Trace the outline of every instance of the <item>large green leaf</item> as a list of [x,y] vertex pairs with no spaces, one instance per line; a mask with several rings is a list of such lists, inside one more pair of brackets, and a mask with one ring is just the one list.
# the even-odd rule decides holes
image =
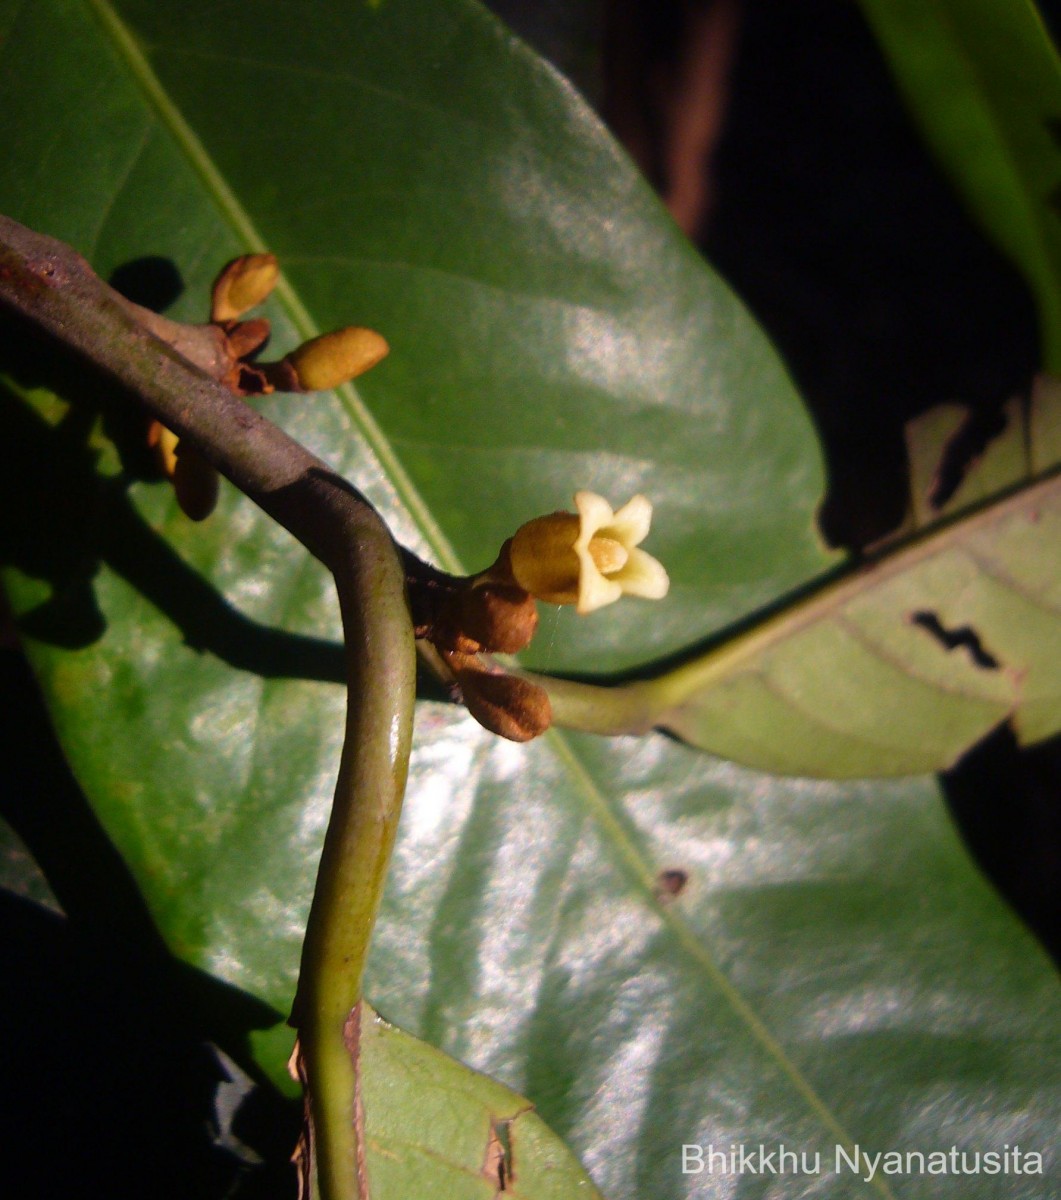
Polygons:
[[[332,408],[315,448],[349,455],[344,443],[361,433],[375,458],[354,475],[383,505],[401,499],[423,531],[399,531],[426,544],[443,565],[487,566],[520,521],[568,504],[576,487],[592,487],[618,502],[641,490],[658,506],[656,550],[672,570],[673,600],[647,623],[639,606],[616,611],[606,624],[558,616],[540,650],[553,667],[593,661],[601,668],[622,667],[716,629],[823,567],[812,521],[822,472],[812,430],[780,365],[728,291],[705,270],[590,111],[484,13],[468,5],[393,4],[345,6],[307,20],[297,6],[277,4],[252,23],[239,3],[210,5],[208,22],[194,17],[195,6],[122,4],[149,57],[105,3],[47,4],[24,9],[7,40],[0,102],[15,151],[0,196],[1,211],[76,245],[104,276],[136,255],[157,254],[174,258],[189,288],[172,315],[202,320],[207,285],[219,261],[250,244],[268,245],[285,267],[277,342],[334,321],[358,321],[382,330],[393,348],[390,361]],[[55,58],[54,42],[85,47],[96,66],[89,81],[55,64],[48,90],[24,88],[12,64]],[[770,479],[788,498],[779,506],[764,485]],[[45,186],[63,162],[62,186]]]
[[926,138],[975,216],[1030,284],[1038,301],[1046,367],[1061,371],[1061,210],[1061,61],[1031,0],[881,0],[861,0],[862,7],[876,34],[909,105]]
[[[578,98],[470,2],[289,5],[168,4],[2,3],[0,210],[76,244],[103,273],[146,253],[172,257],[188,285],[176,314],[200,316],[210,275],[227,256],[263,240],[282,257],[288,282],[270,311],[281,346],[316,327],[356,320],[381,328],[394,350],[357,395],[267,402],[266,412],[368,490],[401,535],[445,563],[485,564],[519,520],[566,503],[574,486],[594,486],[616,502],[641,489],[659,506],[650,548],[668,564],[676,586],[658,610],[631,603],[586,622],[547,616],[536,657],[554,667],[615,670],[691,643],[816,576],[830,564],[811,527],[822,479],[814,436],[782,371],[752,322],[686,245]],[[1056,1127],[1057,983],[1043,957],[970,866],[930,780],[844,785],[767,778],[661,739],[607,741],[554,733],[524,748],[496,741],[453,708],[423,706],[409,797],[370,969],[369,992],[387,1017],[527,1094],[613,1197],[703,1195],[708,1178],[681,1174],[681,1143],[784,1142],[823,1156],[819,1195],[866,1194],[851,1174],[831,1175],[835,1145],[1045,1149]],[[337,616],[324,574],[282,533],[231,492],[206,526],[190,528],[163,487],[115,476],[111,457],[96,464],[76,380],[67,406],[31,389],[52,373],[20,362],[5,411],[3,561],[29,647],[71,764],[177,954],[286,1010],[343,728],[335,653],[313,638],[337,636]],[[259,1060],[279,1079],[290,1038],[282,1027],[254,1038]],[[998,1195],[999,1178],[933,1179],[938,1195]],[[920,1195],[921,1181],[876,1178],[878,1195]],[[666,868],[687,872],[688,886],[671,902],[656,878]],[[711,1181],[763,1196],[784,1180]]]
[[1002,721],[1010,720],[1020,743],[1034,743],[1061,731],[1061,484],[1057,430],[1061,427],[1061,384],[1046,377],[1038,382],[1027,407],[1017,398],[1009,404],[1004,429],[938,512],[929,499],[965,428],[960,410],[951,405],[911,424],[912,497],[911,540],[736,636],[651,679],[610,687],[537,677],[551,694],[556,720],[589,731],[615,733],[667,729],[702,749],[757,768],[787,774],[835,778],[917,774],[947,768]]

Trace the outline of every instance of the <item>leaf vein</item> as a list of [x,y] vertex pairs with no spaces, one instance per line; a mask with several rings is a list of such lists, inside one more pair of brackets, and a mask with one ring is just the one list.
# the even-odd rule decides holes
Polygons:
[[227,65],[236,64],[282,75],[318,79],[348,84],[414,111],[423,112],[462,124],[477,135],[485,128],[482,123],[437,105],[414,99],[401,92],[367,80],[349,72],[312,66],[302,63],[294,64],[265,61],[248,56],[212,53],[208,51],[191,49],[184,45],[178,44],[160,44],[155,48],[173,58],[182,57],[207,61],[218,61]]
[[[846,1130],[810,1081],[790,1057],[778,1039],[721,967],[710,950],[674,906],[661,904],[656,893],[654,873],[634,841],[625,831],[611,804],[573,748],[565,735],[556,730],[551,730],[543,736],[550,739],[559,759],[567,768],[601,826],[641,892],[646,906],[654,911],[682,947],[698,965],[752,1037],[775,1062],[781,1072],[818,1120],[850,1151],[857,1141]],[[890,1200],[896,1200],[893,1192],[881,1179],[871,1181],[880,1194]]]
[[[153,70],[138,42],[107,0],[85,0],[127,64],[147,103],[156,113],[202,181],[220,211],[249,252],[265,252],[268,248],[254,223],[198,137],[170,97]],[[459,557],[398,458],[387,437],[351,384],[344,384],[336,392],[365,442],[373,452],[402,502],[406,505],[441,565],[453,573],[464,573]],[[293,324],[304,339],[315,337],[322,331],[288,280],[282,274],[274,293],[287,310]]]
[[972,547],[964,546],[963,549],[979,570],[989,579],[1017,595],[1034,607],[1053,615],[1061,615],[1061,608],[1052,605],[1043,597],[1038,595],[1008,572],[1000,569],[986,560]]
[[151,141],[154,131],[154,123],[148,122],[120,177],[111,193],[107,198],[100,214],[95,233],[92,238],[87,257],[94,258],[97,254],[99,243],[108,225],[119,200],[126,189],[139,162]]
[[[837,622],[853,640],[903,677],[936,692],[974,702],[991,702],[992,698],[970,689],[952,685],[925,675],[917,669],[916,664],[905,662],[890,651],[885,643],[875,638],[843,612],[838,612],[835,618]],[[984,668],[975,668],[982,672]]]

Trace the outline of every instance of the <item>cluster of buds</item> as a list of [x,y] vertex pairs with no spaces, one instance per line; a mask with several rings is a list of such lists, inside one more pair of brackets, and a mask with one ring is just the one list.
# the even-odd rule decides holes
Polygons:
[[[277,391],[298,393],[334,389],[364,373],[388,355],[389,348],[383,336],[370,329],[353,325],[306,341],[278,362],[257,362],[254,357],[265,345],[272,331],[266,318],[242,319],[247,312],[266,301],[280,279],[277,259],[271,254],[249,254],[233,260],[221,271],[212,288],[209,329],[217,338],[217,362],[213,369],[220,382],[240,396],[264,395]],[[148,430],[148,444],[155,448],[161,470],[172,482],[179,505],[191,520],[203,520],[215,507],[220,485],[216,470],[194,447],[181,444],[177,436],[155,420]]]
[[[417,562],[407,574],[416,636],[434,644],[460,698],[483,726],[511,740],[526,741],[543,733],[551,723],[550,698],[540,686],[503,668],[490,656],[517,654],[530,643],[538,623],[537,601],[571,606],[585,615],[628,595],[657,600],[668,592],[669,576],[658,561],[639,547],[649,531],[653,507],[639,494],[617,510],[596,493],[581,490],[574,496],[576,512],[556,512],[527,521],[504,544],[493,566],[475,576],[456,578]],[[169,326],[177,341],[205,341],[208,350],[194,359],[239,396],[333,389],[366,372],[388,353],[387,343],[377,332],[352,326],[308,340],[277,363],[256,360],[271,334],[268,320],[244,316],[267,299],[279,281],[278,261],[271,254],[251,254],[228,263],[213,285],[209,326]],[[172,481],[180,507],[192,520],[203,520],[214,509],[220,487],[216,470],[198,451],[156,420],[147,434],[164,474]]]
[[441,575],[410,579],[417,635],[433,642],[446,662],[470,712],[487,728],[511,740],[526,741],[541,734],[551,723],[550,701],[544,690],[524,678],[507,673],[483,655],[517,653],[528,645],[538,624],[536,601],[574,606],[579,614],[590,613],[627,595],[660,600],[669,590],[669,579],[662,565],[639,547],[651,528],[652,504],[640,494],[616,511],[600,496],[584,490],[575,495],[576,513],[556,512],[528,521],[504,544],[496,562],[481,574],[460,580]]

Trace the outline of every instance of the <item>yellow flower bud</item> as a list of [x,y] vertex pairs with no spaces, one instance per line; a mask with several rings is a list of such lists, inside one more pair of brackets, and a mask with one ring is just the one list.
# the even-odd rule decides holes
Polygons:
[[238,319],[245,312],[263,302],[275,288],[279,275],[279,266],[273,254],[251,254],[235,259],[224,268],[214,284],[212,296],[211,319],[220,323]]
[[148,430],[147,441],[149,446],[155,449],[159,464],[163,472],[168,479],[172,480],[176,469],[178,435],[164,425],[156,419],[151,422]]
[[660,563],[637,546],[648,535],[653,507],[645,497],[637,495],[616,512],[601,496],[583,490],[575,495],[577,514],[559,512],[534,519],[517,530],[508,549],[511,572],[517,584],[545,603],[574,604],[581,615],[613,602],[625,594],[657,599],[664,597],[669,589],[669,577]]
[[320,336],[303,344],[287,356],[285,361],[294,369],[300,388],[305,391],[330,390],[368,371],[388,354],[389,346],[381,335],[370,329],[359,327],[347,327]]
[[183,512],[193,521],[201,521],[212,513],[218,500],[220,479],[217,470],[197,450],[179,439],[178,435],[160,422],[153,420],[148,431],[148,445],[156,450],[161,468],[173,485],[177,500]]

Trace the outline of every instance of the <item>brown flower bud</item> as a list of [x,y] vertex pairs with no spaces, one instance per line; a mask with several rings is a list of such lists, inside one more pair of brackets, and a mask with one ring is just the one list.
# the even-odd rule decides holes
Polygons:
[[269,321],[263,318],[255,318],[244,322],[240,322],[227,330],[228,351],[233,360],[243,359],[260,349],[269,337],[271,329]]
[[460,626],[463,633],[474,641],[485,651],[497,653],[517,653],[530,643],[538,624],[538,612],[534,598],[518,586],[493,583],[486,583],[461,590],[460,596]]
[[381,335],[370,329],[351,326],[315,338],[301,345],[282,360],[294,370],[300,390],[307,391],[329,390],[361,375],[382,360],[389,352],[388,344]]
[[273,254],[251,254],[235,259],[224,268],[215,282],[212,293],[211,320],[220,323],[238,319],[245,312],[263,302],[275,288],[279,275],[279,266]]
[[177,448],[175,465],[172,480],[177,500],[183,512],[193,521],[202,521],[212,513],[217,504],[220,480],[217,470],[199,451],[185,442],[181,442]]
[[550,699],[543,689],[525,679],[488,668],[479,660],[470,656],[454,654],[446,656],[460,685],[466,706],[474,718],[489,731],[516,742],[529,741],[546,731],[550,727],[552,716]]

